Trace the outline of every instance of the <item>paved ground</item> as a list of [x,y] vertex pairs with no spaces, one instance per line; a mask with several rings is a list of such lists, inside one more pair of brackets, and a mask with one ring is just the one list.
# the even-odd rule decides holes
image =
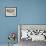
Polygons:
[[[14,46],[46,46],[46,42],[40,41],[32,42],[31,40],[25,41],[26,40],[21,40],[19,45],[17,44]],[[6,44],[0,44],[0,46],[9,46]]]
[[21,39],[20,46],[46,46],[46,42],[42,41],[37,41],[33,42],[30,40],[26,41],[22,40]]

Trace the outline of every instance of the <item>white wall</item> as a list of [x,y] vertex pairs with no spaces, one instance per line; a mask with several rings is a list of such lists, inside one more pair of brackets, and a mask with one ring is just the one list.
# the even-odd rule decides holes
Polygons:
[[21,25],[21,29],[25,29],[23,30],[27,29],[31,30],[30,29],[34,30],[37,29],[42,30],[46,30],[46,25]]

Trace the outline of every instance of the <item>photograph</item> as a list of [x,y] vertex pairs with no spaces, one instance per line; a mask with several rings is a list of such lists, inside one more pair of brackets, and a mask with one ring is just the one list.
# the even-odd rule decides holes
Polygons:
[[6,11],[6,16],[16,16],[16,8],[15,7],[11,8],[13,7],[8,7],[4,10],[6,10],[5,13]]
[[40,24],[19,24],[18,27],[18,40],[20,44],[20,46],[27,46],[25,45],[30,46],[33,44],[34,46],[34,42],[37,46],[38,42],[40,46],[41,44],[40,43],[44,44],[42,43],[46,42],[46,25],[42,24],[44,25]]

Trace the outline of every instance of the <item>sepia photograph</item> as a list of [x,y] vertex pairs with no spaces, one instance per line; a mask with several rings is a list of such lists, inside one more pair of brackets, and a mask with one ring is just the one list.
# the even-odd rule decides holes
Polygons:
[[13,7],[14,8],[10,7],[5,9],[6,10],[5,13],[6,11],[6,16],[16,16],[16,9],[17,8]]

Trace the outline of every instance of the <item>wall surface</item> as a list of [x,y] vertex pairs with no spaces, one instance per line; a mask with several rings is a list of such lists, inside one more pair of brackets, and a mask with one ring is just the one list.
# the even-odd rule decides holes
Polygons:
[[30,30],[34,30],[38,29],[39,30],[43,30],[44,31],[45,30],[46,32],[46,25],[22,25],[20,26],[21,30],[28,30],[26,29]]
[[[7,44],[8,43],[8,39],[7,39],[9,32],[16,32],[17,33],[18,32],[17,27],[18,24],[46,24],[46,0],[0,0],[0,44]],[[6,17],[5,14],[5,10],[4,12],[5,8],[6,7],[16,7],[17,9],[17,16],[15,17]],[[17,44],[17,40],[16,38],[16,42]]]

